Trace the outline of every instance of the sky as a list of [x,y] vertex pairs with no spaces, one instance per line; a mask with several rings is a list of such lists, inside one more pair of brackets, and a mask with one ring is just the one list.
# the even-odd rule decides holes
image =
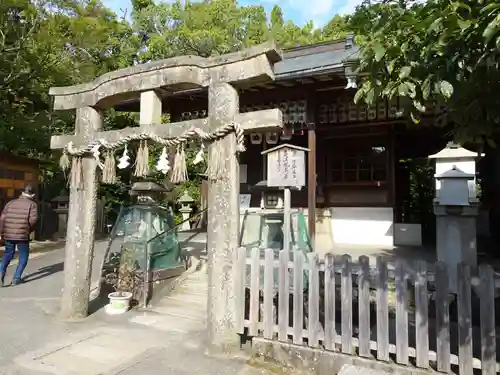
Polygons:
[[[279,4],[283,11],[285,19],[289,19],[293,21],[297,24],[302,25],[311,19],[315,26],[322,26],[328,22],[335,14],[346,14],[350,13],[355,9],[356,5],[360,4],[362,0],[240,0],[239,5],[263,5],[269,13],[274,4]],[[130,13],[131,4],[129,0],[103,0],[104,4],[115,11],[119,15],[123,15],[126,10]]]

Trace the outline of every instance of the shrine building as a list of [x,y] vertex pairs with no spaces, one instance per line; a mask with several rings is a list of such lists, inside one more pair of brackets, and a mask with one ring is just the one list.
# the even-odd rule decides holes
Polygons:
[[0,210],[2,210],[6,203],[12,199],[17,198],[23,190],[26,184],[31,184],[36,192],[38,189],[38,179],[40,171],[40,164],[38,160],[11,155],[7,153],[0,153]]
[[[401,112],[404,102],[397,98],[389,102],[380,102],[372,108],[353,103],[357,83],[355,69],[359,49],[350,36],[345,39],[283,50],[283,59],[274,65],[275,81],[249,86],[242,84],[237,88],[240,94],[240,112],[279,107],[283,113],[285,127],[281,133],[254,133],[246,136],[246,151],[240,157],[240,194],[248,196],[250,208],[275,208],[281,201],[280,192],[264,193],[253,188],[256,184],[265,180],[267,175],[265,158],[260,153],[279,144],[287,143],[308,148],[306,188],[292,193],[292,208],[302,208],[308,219],[309,229],[315,236],[317,246],[347,245],[373,245],[387,247],[395,245],[422,245],[422,223],[414,220],[408,223],[409,215],[404,203],[409,193],[409,177],[403,161],[410,158],[424,158],[442,149],[447,144],[442,129],[433,125],[441,107],[427,103],[428,112],[421,124],[415,125]],[[206,117],[208,108],[207,89],[187,88],[174,94],[165,90],[162,103],[164,112],[169,112],[173,122]],[[137,111],[139,102],[135,99],[123,102],[115,108],[119,110]]]

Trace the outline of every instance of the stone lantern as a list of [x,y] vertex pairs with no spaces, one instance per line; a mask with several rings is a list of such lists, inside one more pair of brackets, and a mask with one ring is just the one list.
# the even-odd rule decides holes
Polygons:
[[459,169],[454,165],[451,169],[439,175],[436,175],[436,179],[440,184],[440,189],[439,194],[436,198],[436,202],[440,205],[447,206],[470,206],[470,199],[475,199],[470,196],[470,192],[468,184],[469,180],[474,180],[474,174],[468,174]]
[[143,180],[145,181],[139,181],[134,183],[130,191],[130,196],[135,198],[137,204],[159,204],[164,197],[169,191],[168,189],[153,181]]
[[69,208],[69,197],[67,194],[61,193],[62,194],[52,199],[51,202],[53,205],[54,212],[57,214],[57,229],[56,236],[59,238],[65,237],[67,232],[67,223]]
[[474,180],[474,175],[466,173],[455,166],[449,170],[436,176],[436,185],[441,186],[434,201],[434,212],[436,216],[436,248],[438,261],[444,262],[448,267],[450,291],[456,293],[457,283],[457,265],[464,262],[472,267],[473,271],[477,266],[476,218],[478,214],[478,205],[476,197],[471,197],[468,183]]
[[[485,155],[468,150],[453,142],[449,142],[444,149],[435,154],[429,156],[429,159],[435,159],[436,161],[435,171],[436,175],[440,175],[449,170],[454,166],[463,171],[474,176],[473,180],[468,180],[469,191],[470,191],[469,195],[472,199],[476,197],[476,182],[475,178],[476,172],[476,162],[478,158]],[[441,187],[440,181],[436,181],[436,197]]]
[[193,210],[191,206],[194,202],[194,200],[188,193],[186,189],[183,194],[178,200],[178,202],[181,206],[180,211],[182,215],[182,220],[183,222],[181,226],[181,230],[190,230],[191,228],[189,220],[190,215]]

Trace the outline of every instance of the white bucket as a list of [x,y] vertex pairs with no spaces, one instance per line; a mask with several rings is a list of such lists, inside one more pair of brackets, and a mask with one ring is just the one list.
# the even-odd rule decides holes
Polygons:
[[122,314],[126,312],[130,309],[130,304],[132,297],[132,293],[128,292],[113,292],[108,295],[110,302],[106,307],[106,312],[111,315]]

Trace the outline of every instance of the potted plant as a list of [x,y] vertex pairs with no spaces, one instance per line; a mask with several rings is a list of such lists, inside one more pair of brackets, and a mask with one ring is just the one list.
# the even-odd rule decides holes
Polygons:
[[136,275],[135,268],[135,261],[131,249],[123,248],[120,261],[116,283],[115,291],[108,295],[110,301],[106,309],[109,314],[123,314],[129,310],[135,287],[135,279]]

